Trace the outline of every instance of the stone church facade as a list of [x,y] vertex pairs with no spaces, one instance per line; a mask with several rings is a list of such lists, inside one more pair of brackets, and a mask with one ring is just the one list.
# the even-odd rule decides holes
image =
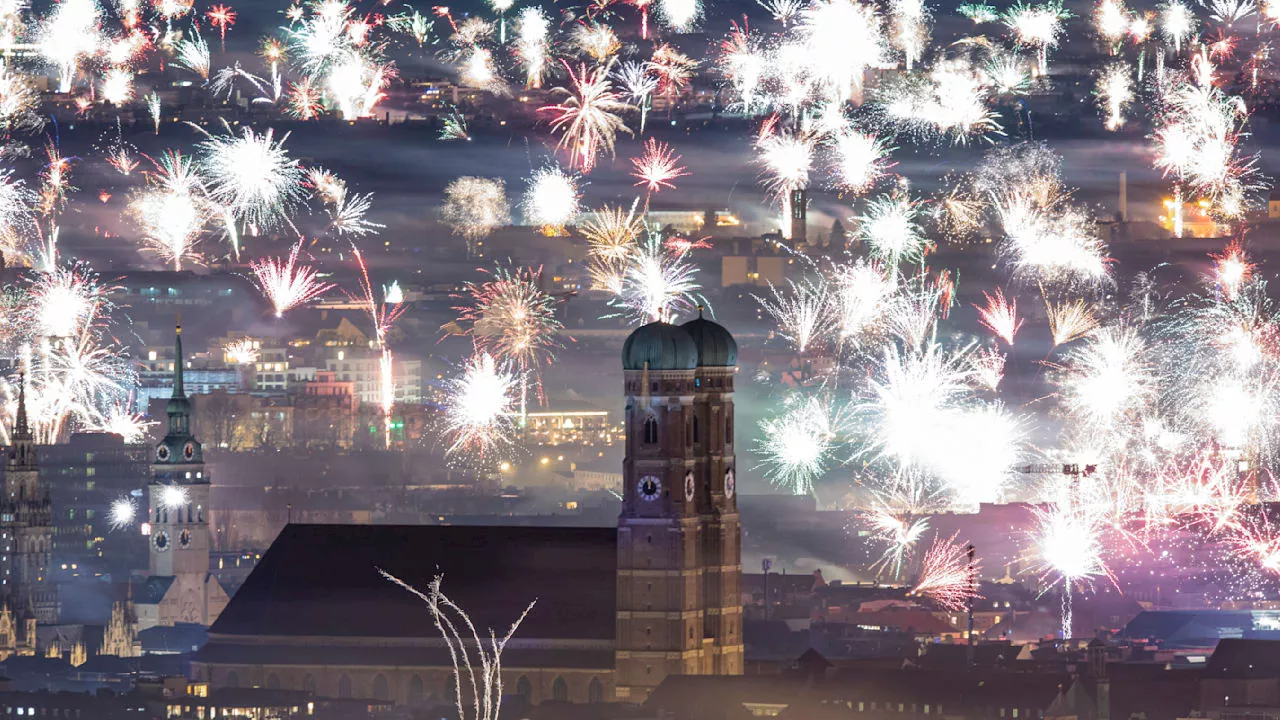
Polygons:
[[635,330],[623,346],[626,433],[623,498],[617,528],[342,525],[287,525],[211,628],[209,642],[192,658],[192,678],[219,687],[260,687],[304,690],[330,697],[374,698],[409,705],[453,704],[454,682],[451,658],[424,602],[380,576],[383,570],[422,590],[440,576],[444,593],[468,613],[480,632],[504,632],[532,600],[534,604],[501,656],[503,692],[536,704],[550,700],[577,702],[642,702],[666,675],[734,675],[743,673],[740,524],[737,512],[732,400],[737,348],[726,329],[701,317],[681,326],[655,322]]

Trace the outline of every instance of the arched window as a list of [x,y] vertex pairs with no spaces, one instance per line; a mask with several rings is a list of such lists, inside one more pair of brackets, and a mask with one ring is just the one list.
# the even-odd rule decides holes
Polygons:
[[554,700],[564,702],[568,701],[568,695],[569,693],[567,683],[562,677],[557,677],[553,683],[552,688],[552,695]]
[[339,679],[338,688],[338,697],[343,698],[352,698],[352,681],[349,675],[344,673]]
[[655,418],[651,417],[647,417],[644,422],[643,427],[643,442],[646,444],[658,444],[658,424]]
[[725,439],[724,439],[726,443],[732,443],[733,439],[732,430],[732,420],[731,416],[726,416],[725,423]]
[[226,675],[225,685],[228,687],[235,688],[239,687],[239,679],[237,671],[231,671]]
[[516,683],[516,695],[525,701],[531,703],[533,696],[533,690],[532,685],[527,676],[521,676]]
[[410,680],[407,700],[409,705],[419,705],[423,703],[424,699],[424,684],[421,677],[415,674]]
[[692,429],[693,441],[695,444],[700,442],[699,431],[699,425],[698,418],[695,414],[692,421]]
[[373,695],[375,699],[385,701],[391,699],[388,681],[384,674],[379,673],[374,679],[373,688]]
[[266,685],[268,689],[280,689],[281,685],[278,675],[273,672],[268,675]]
[[306,692],[314,694],[316,691],[316,682],[313,676],[309,673],[304,676],[302,685],[302,689]]
[[589,684],[588,693],[588,703],[602,703],[604,700],[604,688],[599,678],[593,677]]

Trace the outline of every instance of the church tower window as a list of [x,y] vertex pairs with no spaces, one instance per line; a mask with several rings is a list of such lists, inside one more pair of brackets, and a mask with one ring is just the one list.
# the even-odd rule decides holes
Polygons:
[[588,693],[588,702],[593,704],[602,703],[604,699],[604,688],[599,678],[593,677],[589,684]]
[[352,680],[347,674],[343,674],[339,679],[338,688],[338,697],[343,698],[348,698],[352,697]]
[[645,419],[643,427],[643,442],[650,445],[658,443],[658,425],[657,420],[651,416]]
[[516,686],[516,694],[526,702],[532,703],[533,690],[531,682],[527,676],[521,676],[518,680]]
[[569,693],[567,683],[563,677],[557,677],[553,683],[552,690],[552,695],[554,700],[562,702],[567,702]]
[[697,443],[700,442],[699,433],[699,424],[697,416],[695,415],[692,421],[692,427],[693,443]]

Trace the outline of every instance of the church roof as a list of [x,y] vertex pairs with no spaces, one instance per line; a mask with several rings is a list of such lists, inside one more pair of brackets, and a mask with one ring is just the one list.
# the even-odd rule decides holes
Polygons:
[[679,326],[690,335],[698,349],[698,366],[703,367],[736,367],[738,350],[736,342],[727,329],[715,322],[705,319],[700,310],[697,318]]
[[518,630],[516,638],[611,640],[615,637],[616,528],[357,525],[289,525],[281,532],[209,631],[215,635],[406,637],[439,637],[425,602],[379,575],[379,568],[424,591],[434,577],[443,576],[442,592],[468,613],[482,634],[488,628],[504,633],[532,601],[538,601]]
[[639,327],[628,336],[624,342],[622,352],[623,370],[692,370],[697,367],[699,354],[698,347],[688,332],[672,323],[654,322]]

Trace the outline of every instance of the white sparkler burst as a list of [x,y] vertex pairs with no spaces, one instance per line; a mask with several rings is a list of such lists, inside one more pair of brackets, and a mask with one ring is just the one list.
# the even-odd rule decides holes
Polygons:
[[1097,7],[1094,14],[1095,26],[1101,38],[1112,44],[1120,42],[1128,32],[1130,25],[1128,11],[1120,0],[1102,0]]
[[816,397],[794,399],[778,416],[760,421],[761,436],[757,443],[757,451],[763,456],[760,465],[767,479],[776,486],[785,488],[796,495],[813,494],[815,483],[827,469],[840,429],[840,419],[828,404]]
[[670,249],[657,233],[649,233],[626,258],[620,296],[612,301],[627,309],[629,315],[639,322],[645,323],[658,321],[671,322],[681,314],[691,313],[698,304],[700,286],[696,280],[697,268],[691,261],[688,253]]
[[168,485],[161,490],[160,501],[163,507],[167,510],[177,510],[185,506],[189,501],[189,493],[185,488],[175,485]]
[[884,267],[874,262],[858,259],[852,263],[836,266],[833,275],[837,305],[837,322],[841,338],[856,344],[880,324],[896,289]]
[[210,49],[199,33],[194,32],[189,36],[178,42],[175,47],[175,57],[172,64],[190,71],[207,81],[210,77],[211,65]]
[[824,279],[818,278],[799,282],[788,281],[788,290],[783,291],[769,283],[772,298],[753,296],[774,319],[782,336],[792,343],[796,352],[802,355],[812,349],[831,331],[834,320],[831,313],[834,304]]
[[1127,424],[1141,416],[1155,398],[1157,387],[1147,342],[1134,327],[1110,326],[1095,331],[1085,343],[1072,347],[1066,352],[1063,363],[1063,375],[1059,380],[1064,405],[1072,415],[1099,433],[1124,438]]
[[887,140],[872,134],[852,129],[848,129],[835,135],[831,142],[832,163],[837,187],[844,192],[858,194],[871,188],[878,179],[884,176],[890,166],[888,158],[893,149]]
[[807,188],[809,181],[809,175],[818,136],[811,132],[790,132],[781,130],[777,115],[765,120],[756,142],[758,153],[756,160],[764,169],[767,187],[770,192],[784,201],[790,191]]
[[912,555],[919,540],[929,528],[929,520],[924,509],[911,493],[920,491],[920,483],[911,483],[906,490],[883,495],[877,495],[870,508],[864,515],[864,520],[869,527],[874,541],[885,545],[885,549],[877,562],[872,565],[872,569],[878,572],[891,569],[891,578],[897,581],[906,562]]
[[922,55],[929,42],[929,26],[930,14],[922,0],[893,0],[889,6],[889,19],[888,38],[890,46],[902,53],[906,70],[911,71]]
[[134,77],[132,72],[124,68],[110,68],[103,76],[101,88],[101,95],[104,101],[117,106],[122,106],[131,100],[133,96],[133,83]]
[[58,69],[58,92],[65,93],[70,91],[81,60],[98,52],[101,41],[98,23],[100,10],[95,0],[60,0],[46,17],[40,29],[37,47],[41,55]]
[[816,0],[801,11],[796,30],[807,71],[811,73],[820,93],[834,101],[846,100],[862,87],[866,69],[881,64],[887,52],[882,20],[873,5],[853,0]]
[[200,143],[200,171],[207,179],[207,190],[215,202],[229,209],[236,218],[262,230],[282,225],[291,225],[290,214],[302,199],[303,172],[297,161],[291,158],[284,148],[288,133],[276,141],[273,128],[259,134],[249,127],[243,128],[240,135],[233,135],[228,125],[226,135],[215,135]]
[[1042,76],[1047,74],[1047,51],[1056,46],[1063,29],[1063,24],[1068,14],[1057,0],[1049,0],[1041,5],[1026,5],[1020,1],[1007,11],[1004,17],[1004,22],[1020,45],[1035,48],[1038,56],[1038,71]]
[[864,214],[855,218],[858,224],[859,233],[874,257],[883,259],[891,269],[904,261],[912,263],[921,261],[927,246],[927,241],[917,220],[919,213],[916,203],[904,196],[884,196],[868,202]]
[[988,73],[976,70],[963,60],[946,60],[938,62],[926,77],[909,77],[898,83],[887,83],[878,90],[883,110],[892,123],[924,137],[950,138],[955,144],[965,144],[972,138],[988,139],[1004,133],[987,103],[990,92]]
[[109,522],[111,529],[117,531],[126,529],[134,523],[137,513],[137,507],[133,499],[126,496],[118,498],[112,502],[109,512]]
[[196,249],[201,235],[215,213],[192,159],[176,151],[169,151],[160,156],[154,173],[147,174],[147,188],[135,195],[128,207],[128,213],[140,227],[143,249],[156,255],[175,270],[181,270],[183,262],[200,263],[203,259]]
[[451,440],[446,454],[454,455],[461,452],[474,453],[480,458],[506,449],[512,442],[514,433],[517,428],[519,383],[516,373],[487,353],[481,351],[469,359],[461,375],[450,382],[446,405],[445,424]]
[[102,289],[94,283],[87,282],[79,272],[69,268],[57,268],[41,274],[32,289],[33,305],[36,334],[43,337],[74,337],[83,330],[84,326],[95,314],[95,307],[102,299]]
[[1194,33],[1196,28],[1196,17],[1189,7],[1179,0],[1170,0],[1161,6],[1159,20],[1161,33],[1167,41],[1175,46],[1175,53],[1180,53],[1182,44],[1188,40]]
[[575,179],[556,167],[545,167],[534,172],[529,180],[522,204],[526,221],[531,225],[553,228],[561,228],[572,223],[580,212],[580,194]]
[[658,0],[656,7],[660,18],[668,28],[678,33],[684,33],[692,31],[703,12],[701,0]]
[[1105,126],[1107,130],[1116,131],[1125,124],[1124,112],[1126,108],[1135,97],[1131,72],[1125,64],[1112,64],[1103,70],[1098,79],[1095,92],[1105,115]]
[[516,54],[525,70],[527,88],[541,88],[543,79],[548,71],[548,57],[550,50],[550,22],[540,7],[530,6],[520,10],[516,20]]
[[1071,204],[1069,192],[1063,187],[1059,178],[1059,158],[1041,146],[1021,145],[991,153],[978,172],[978,189],[987,196],[1006,235],[998,250],[1019,277],[1044,283],[1075,282],[1095,285],[1109,280],[1109,263],[1103,243],[1096,233],[1096,223],[1084,210]]

